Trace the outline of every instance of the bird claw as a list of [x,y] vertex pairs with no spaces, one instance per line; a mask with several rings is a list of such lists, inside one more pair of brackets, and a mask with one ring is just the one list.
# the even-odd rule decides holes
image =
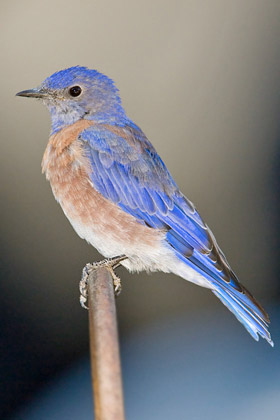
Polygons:
[[125,255],[122,255],[117,257],[105,259],[101,261],[92,263],[92,264],[89,263],[83,268],[82,275],[79,285],[80,297],[80,303],[83,308],[88,310],[87,302],[88,296],[88,277],[91,271],[101,267],[105,267],[109,270],[111,275],[113,279],[114,291],[116,297],[120,295],[122,288],[121,283],[121,279],[115,274],[114,269],[120,266],[120,262],[127,258]]
[[82,276],[79,284],[80,298],[80,302],[81,306],[85,309],[88,309],[88,306],[86,305],[88,294],[88,278],[91,268],[92,270],[92,265],[88,263],[83,269],[82,274]]
[[122,288],[120,276],[119,278],[115,273],[113,268],[111,269],[109,269],[109,270],[111,274],[113,279],[114,291],[116,297],[120,295]]

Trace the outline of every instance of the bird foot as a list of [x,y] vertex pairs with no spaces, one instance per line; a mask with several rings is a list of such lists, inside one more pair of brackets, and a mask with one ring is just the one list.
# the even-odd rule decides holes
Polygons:
[[83,268],[82,275],[79,285],[80,297],[80,303],[83,308],[88,309],[88,306],[86,305],[88,296],[88,277],[91,271],[101,267],[106,267],[109,271],[113,279],[114,288],[115,296],[118,296],[121,292],[122,287],[121,286],[121,281],[119,277],[115,274],[114,270],[120,266],[120,262],[127,258],[124,254],[116,257],[105,259],[101,261],[92,263],[92,264],[89,263]]

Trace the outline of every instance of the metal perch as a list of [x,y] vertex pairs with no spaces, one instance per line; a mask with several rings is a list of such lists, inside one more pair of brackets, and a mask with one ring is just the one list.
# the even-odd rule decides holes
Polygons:
[[125,420],[121,370],[116,310],[113,279],[109,270],[105,267],[98,267],[88,271],[90,272],[87,280],[88,288],[89,325],[90,341],[90,351],[95,419],[98,420]]

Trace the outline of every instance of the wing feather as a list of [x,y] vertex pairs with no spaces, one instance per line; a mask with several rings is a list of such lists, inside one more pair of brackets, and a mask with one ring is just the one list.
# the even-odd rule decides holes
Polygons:
[[257,333],[271,341],[267,326],[269,319],[266,313],[251,294],[243,287],[231,269],[223,253],[218,246],[212,232],[204,222],[191,202],[181,193],[164,164],[149,141],[138,127],[132,124],[112,130],[104,126],[93,126],[83,131],[79,137],[91,165],[90,179],[97,191],[137,219],[139,223],[144,224],[152,228],[164,230],[166,234],[166,240],[168,244],[183,261],[208,279],[213,286],[213,291],[216,295],[236,316],[245,326],[254,338],[258,337]]

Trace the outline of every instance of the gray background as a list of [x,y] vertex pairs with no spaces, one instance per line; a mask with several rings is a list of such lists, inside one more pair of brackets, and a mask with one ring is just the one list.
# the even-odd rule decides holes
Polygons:
[[[0,352],[1,396],[3,411],[7,415],[18,406],[33,404],[43,385],[55,380],[61,371],[87,353],[87,315],[78,305],[78,283],[83,265],[102,257],[77,236],[53,198],[49,185],[41,174],[40,163],[49,136],[50,122],[47,110],[35,101],[14,97],[17,91],[34,87],[55,71],[77,64],[97,69],[114,79],[119,89],[127,113],[142,129],[155,146],[182,190],[195,204],[212,230],[238,276],[260,301],[275,314],[271,329],[275,339],[278,332],[277,304],[279,300],[278,261],[278,218],[279,136],[280,4],[278,0],[228,0],[140,1],[18,1],[2,2],[0,19],[1,77],[1,237]],[[193,328],[197,347],[206,346],[205,360],[213,360],[214,350],[235,334],[238,344],[233,351],[241,350],[249,357],[262,350],[259,362],[253,370],[229,379],[240,384],[245,377],[255,382],[254,372],[265,360],[273,358],[279,367],[279,345],[272,351],[266,343],[255,344],[245,331],[210,293],[173,276],[160,273],[131,275],[121,268],[123,292],[117,302],[121,335],[124,349],[130,339],[134,343],[145,340],[145,349],[153,348],[146,331],[155,323],[164,336],[163,343],[172,340],[171,330],[181,324],[186,319],[186,328]],[[170,354],[166,352],[155,374],[163,388],[174,369],[165,376],[161,366],[169,363]],[[139,397],[147,409],[146,418],[156,419],[156,415],[147,416],[157,402],[150,393],[148,399],[144,387]],[[173,357],[182,352],[186,354],[186,366],[182,361],[180,372],[189,370],[188,344],[173,348]],[[182,389],[174,376],[173,396],[169,406],[176,404],[178,411],[183,403],[176,401]],[[212,378],[210,374],[198,383],[197,392],[206,398],[207,390],[201,385]],[[147,355],[146,370],[153,369],[153,361]],[[125,372],[132,375],[134,362],[128,371],[125,357],[123,361]],[[225,322],[225,326],[210,321],[211,317]],[[166,328],[171,318],[177,320],[171,329]],[[159,418],[170,419],[167,409]],[[252,418],[239,412],[238,419]],[[161,347],[159,343],[153,350],[159,355]],[[213,406],[213,418],[219,417]],[[226,376],[218,383],[228,383]],[[262,389],[267,390],[267,376]],[[205,327],[208,335],[205,341]]]

